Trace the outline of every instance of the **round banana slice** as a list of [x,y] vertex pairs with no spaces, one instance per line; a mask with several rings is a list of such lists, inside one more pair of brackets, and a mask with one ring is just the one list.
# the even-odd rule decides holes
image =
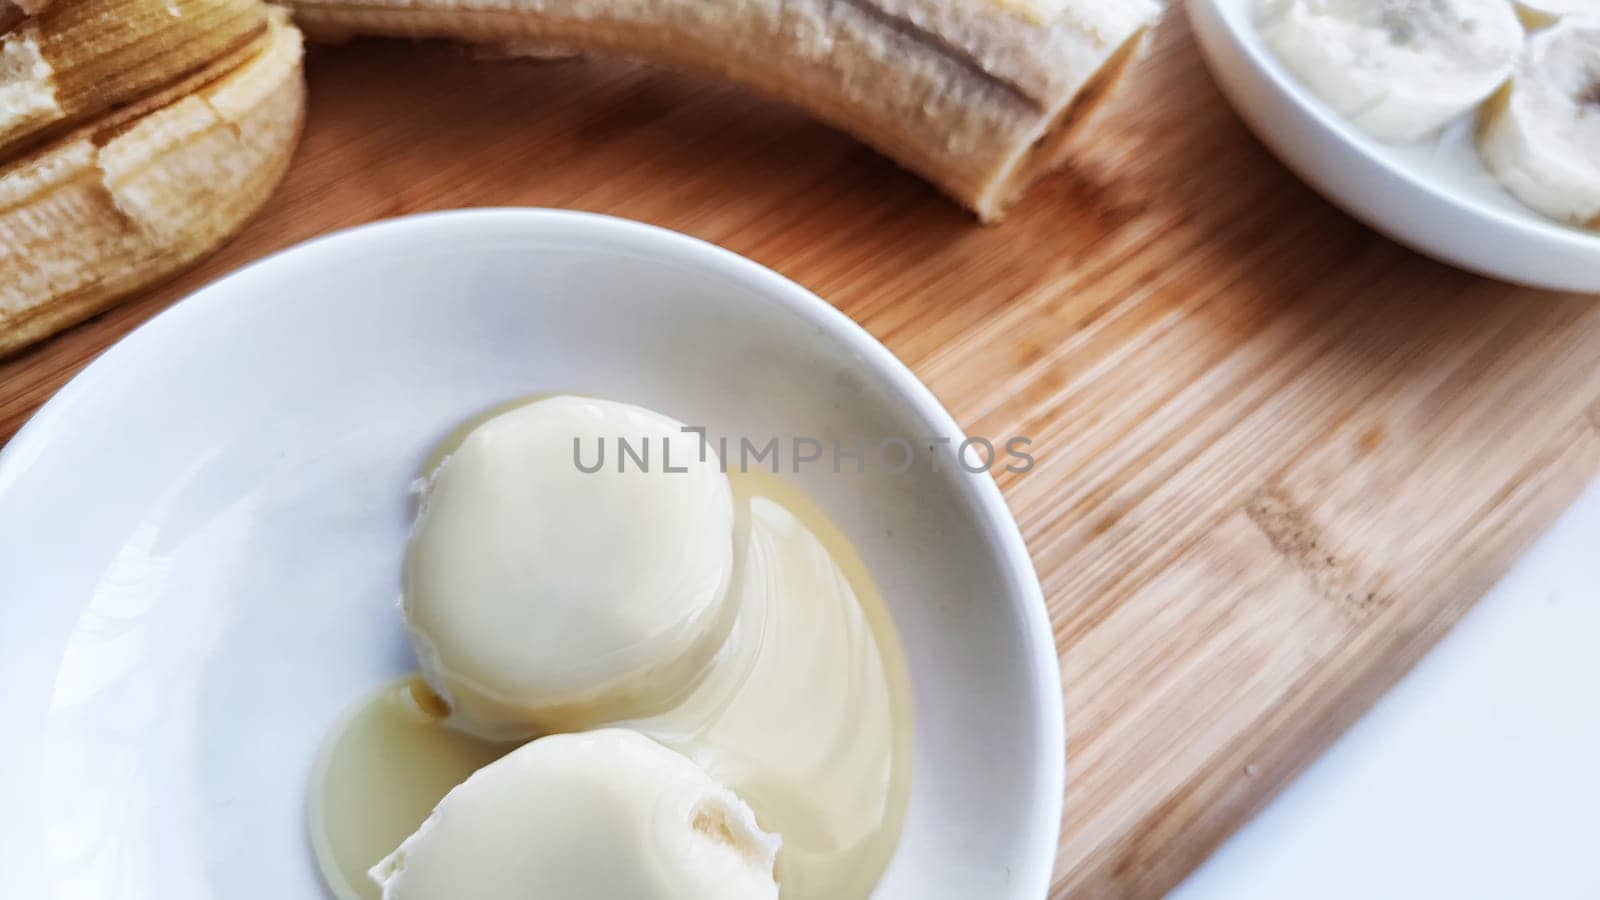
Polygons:
[[1600,227],[1600,19],[1566,19],[1532,37],[1511,81],[1482,110],[1478,140],[1479,152],[1485,164],[1507,190],[1530,207],[1553,218],[1593,228]]
[[502,413],[476,426],[430,474],[405,561],[403,611],[424,675],[452,709],[447,724],[490,739],[516,739],[660,712],[701,678],[730,631],[735,608],[728,598],[733,572],[734,509],[729,481],[715,455],[675,420],[629,404],[571,396],[550,396]]
[[1263,0],[1258,10],[1258,27],[1267,44],[1298,79],[1355,125],[1379,140],[1391,143],[1411,143],[1429,138],[1448,122],[1473,108],[1505,81],[1514,66],[1525,35],[1512,6],[1504,0]]

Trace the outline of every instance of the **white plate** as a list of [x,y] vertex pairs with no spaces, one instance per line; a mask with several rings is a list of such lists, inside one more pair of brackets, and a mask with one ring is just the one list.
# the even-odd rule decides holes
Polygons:
[[1536,287],[1600,293],[1600,235],[1550,220],[1520,204],[1484,169],[1471,142],[1471,121],[1464,119],[1453,124],[1439,140],[1411,146],[1391,146],[1367,137],[1295,80],[1262,41],[1252,19],[1256,0],[1188,0],[1187,8],[1199,46],[1216,81],[1245,122],[1280,159],[1316,190],[1369,226],[1420,252],[1469,271]]
[[[0,454],[0,677],[7,703],[0,727],[0,897],[122,900],[321,897],[304,825],[305,779],[323,731],[347,703],[413,665],[393,608],[410,481],[430,447],[468,414],[533,391],[572,390],[628,399],[729,435],[960,436],[956,424],[904,366],[851,321],[795,284],[735,255],[683,236],[602,216],[501,209],[397,219],[318,240],[261,262],[206,288],[124,339],[65,387]],[[1063,773],[1059,669],[1038,583],[1017,530],[990,476],[916,466],[907,474],[836,475],[814,467],[795,479],[853,539],[882,588],[904,643],[913,684],[916,725],[914,788],[903,843],[877,896],[888,898],[1039,898],[1045,891],[1056,847]]]

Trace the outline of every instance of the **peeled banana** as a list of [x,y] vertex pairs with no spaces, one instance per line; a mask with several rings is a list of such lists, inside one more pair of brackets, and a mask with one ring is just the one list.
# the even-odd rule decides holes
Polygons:
[[1408,144],[1434,136],[1445,124],[1476,107],[1507,79],[1523,47],[1524,30],[1511,3],[1506,0],[1261,0],[1256,20],[1264,41],[1299,80],[1352,123],[1381,141]]
[[[304,112],[300,35],[279,11],[254,0],[0,0],[0,355],[102,310],[119,296],[174,273],[223,241],[261,204],[285,170]],[[1155,0],[294,0],[298,22],[317,33],[456,37],[485,43],[615,52],[727,78],[802,107],[869,142],[992,221],[1033,179],[1058,163],[1066,134],[1115,84],[1160,10]]]
[[47,10],[12,24],[0,42],[0,354],[7,353],[102,310],[128,292],[170,276],[216,247],[261,205],[284,173],[302,121],[304,104],[300,35],[283,12],[253,0],[59,0]]
[[729,79],[793,104],[854,135],[932,182],[988,220],[998,220],[1009,203],[1037,176],[1058,164],[1065,136],[1116,82],[1160,9],[1153,0],[289,0],[297,21],[312,37],[357,34],[454,38],[479,42],[535,44],[626,55]]
[[1486,166],[1513,195],[1532,208],[1551,217],[1587,227],[1600,228],[1600,19],[1567,18],[1532,36],[1511,80],[1485,106],[1479,119],[1478,150]]

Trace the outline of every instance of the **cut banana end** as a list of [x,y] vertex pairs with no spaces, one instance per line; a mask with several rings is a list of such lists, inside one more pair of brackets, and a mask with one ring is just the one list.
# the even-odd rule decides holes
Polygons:
[[1600,19],[1566,19],[1532,36],[1511,81],[1482,109],[1477,146],[1486,166],[1510,193],[1532,208],[1550,217],[1590,228],[1600,228]]
[[732,80],[799,107],[857,137],[926,178],[991,222],[1035,178],[1059,164],[1065,137],[1112,88],[1160,9],[1153,0],[617,0],[575,3],[564,0],[290,0],[297,20],[313,38],[359,34],[450,38],[489,43],[525,42],[634,57]]
[[0,354],[5,354],[103,310],[121,295],[175,274],[229,237],[264,201],[285,171],[303,118],[304,88],[301,72],[301,37],[280,12],[273,12],[256,41],[218,59],[186,79],[0,168]]
[[1352,123],[1380,141],[1410,144],[1430,137],[1451,120],[1471,110],[1506,80],[1522,48],[1524,31],[1511,4],[1503,0],[1262,0],[1257,10],[1257,24],[1264,41],[1299,80]]
[[267,6],[255,0],[78,0],[55,3],[42,10],[37,0],[29,0],[29,8],[39,10],[0,38],[0,160],[58,135],[102,112],[143,97],[260,38],[266,27]]

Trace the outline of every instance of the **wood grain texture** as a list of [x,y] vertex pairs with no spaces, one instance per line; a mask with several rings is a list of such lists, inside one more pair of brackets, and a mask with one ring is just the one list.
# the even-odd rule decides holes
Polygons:
[[139,322],[219,274],[306,237],[388,215],[467,205],[541,205],[606,211],[679,229],[732,248],[793,277],[848,312],[909,363],[972,433],[1031,435],[1039,465],[1000,480],[1035,557],[1063,655],[1070,781],[1054,897],[1152,897],[1177,881],[1390,685],[1507,566],[1600,467],[1600,303],[1508,287],[1440,267],[1383,240],[1320,201],[1269,157],[1231,114],[1200,66],[1185,21],[1173,13],[1123,95],[1079,141],[1076,166],[1041,183],[1002,227],[984,228],[914,179],[842,136],[734,90],[617,63],[477,63],[455,48],[367,42],[310,54],[311,107],[305,142],[283,188],[249,229],[203,267],[0,366],[0,435],[8,435],[84,362]]

